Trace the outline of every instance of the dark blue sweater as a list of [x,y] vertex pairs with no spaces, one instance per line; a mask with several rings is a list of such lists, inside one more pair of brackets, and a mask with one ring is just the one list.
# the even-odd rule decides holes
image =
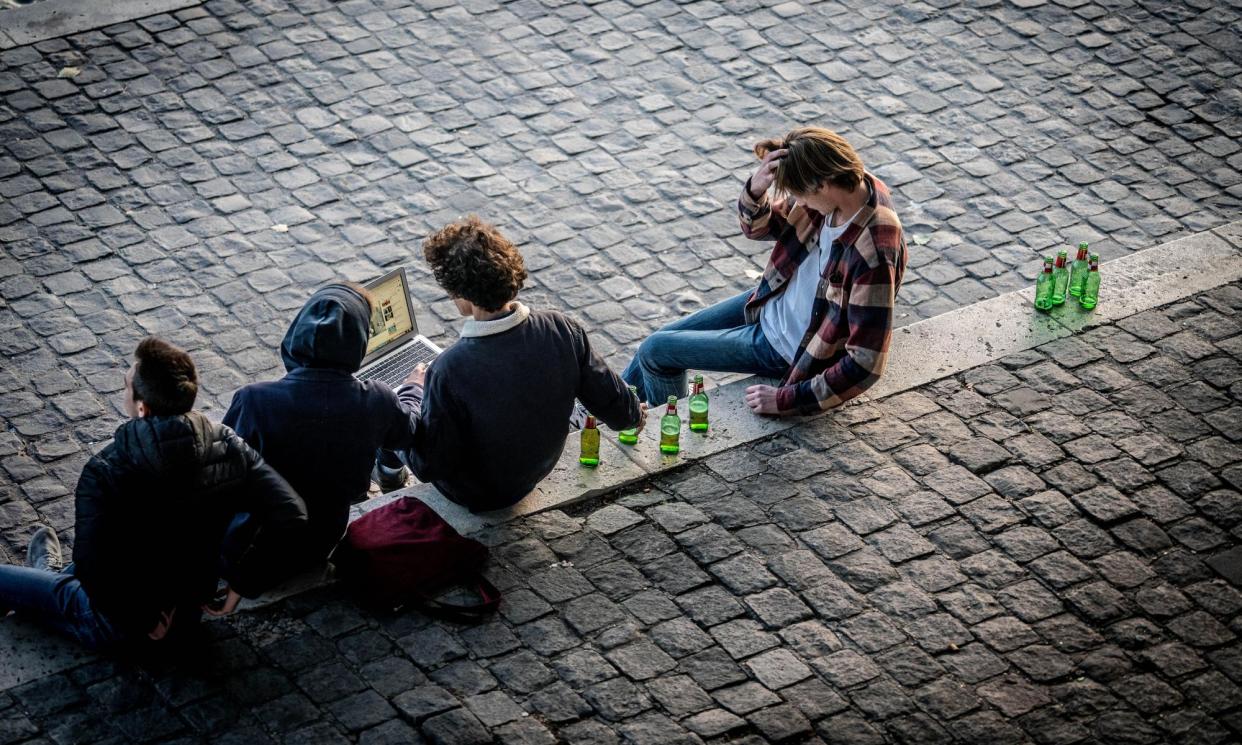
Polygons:
[[591,349],[584,330],[569,317],[554,311],[529,311],[520,305],[514,314],[490,322],[467,321],[461,339],[441,354],[427,370],[426,391],[413,385],[400,389],[401,402],[419,415],[414,447],[401,454],[420,480],[433,483],[448,498],[476,512],[502,508],[518,502],[552,471],[564,448],[575,397],[601,421],[616,430],[634,426],[639,420],[639,400]]
[[398,449],[412,445],[416,420],[401,408],[394,392],[382,383],[357,380],[353,375],[365,355],[370,315],[366,302],[350,288],[335,284],[318,292],[304,306],[288,330],[281,349],[288,374],[281,380],[248,385],[236,392],[223,423],[232,428],[293,486],[306,503],[311,532],[310,558],[325,559],[345,531],[350,504],[365,498],[377,448]]

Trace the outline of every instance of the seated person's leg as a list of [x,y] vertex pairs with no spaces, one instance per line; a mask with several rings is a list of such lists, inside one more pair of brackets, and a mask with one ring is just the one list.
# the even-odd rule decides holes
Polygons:
[[[746,325],[744,310],[746,302],[753,291],[748,290],[736,296],[702,309],[690,315],[672,322],[659,329],[653,336],[675,331],[704,331],[733,329]],[[643,347],[647,346],[646,341],[627,366],[621,376],[626,383],[637,387],[640,399],[653,404],[664,403],[668,394],[662,396],[657,394],[667,388],[666,382],[646,380],[643,365],[640,358],[644,355]],[[683,379],[680,389],[684,391],[685,385]],[[667,338],[660,343],[667,343]],[[715,370],[719,368],[705,368]]]
[[28,618],[76,640],[88,648],[97,649],[119,640],[119,636],[107,622],[93,612],[90,601],[80,582],[72,573],[72,565],[61,572],[10,565],[0,565],[0,609],[13,611],[21,617]]
[[645,384],[648,403],[655,405],[674,395],[680,398],[687,395],[686,369],[757,374],[772,377],[782,377],[789,365],[765,340],[758,324],[719,330],[660,330],[643,342],[635,359]]

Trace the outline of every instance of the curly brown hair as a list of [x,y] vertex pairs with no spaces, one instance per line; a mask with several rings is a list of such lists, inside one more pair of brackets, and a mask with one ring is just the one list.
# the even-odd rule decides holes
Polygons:
[[425,258],[430,265],[437,283],[452,297],[464,299],[488,312],[497,312],[515,298],[527,277],[522,256],[514,245],[500,234],[496,228],[482,221],[474,214],[465,219],[446,226],[429,237],[423,245]]

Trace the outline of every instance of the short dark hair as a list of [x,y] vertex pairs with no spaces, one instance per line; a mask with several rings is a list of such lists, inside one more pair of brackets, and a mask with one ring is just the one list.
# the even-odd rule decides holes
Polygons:
[[193,407],[198,389],[196,368],[192,359],[188,353],[157,337],[151,336],[140,341],[135,352],[135,366],[132,383],[135,400],[142,401],[152,415],[178,415],[186,413]]
[[429,237],[424,244],[424,254],[439,285],[452,296],[464,299],[489,312],[498,311],[515,298],[527,277],[522,257],[517,248],[494,227],[472,215],[465,219],[449,225]]

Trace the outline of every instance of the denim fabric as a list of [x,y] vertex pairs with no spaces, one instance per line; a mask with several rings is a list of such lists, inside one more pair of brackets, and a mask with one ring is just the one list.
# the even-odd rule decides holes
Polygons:
[[626,383],[637,387],[640,398],[654,406],[664,403],[671,394],[681,398],[687,395],[686,370],[747,373],[782,379],[788,371],[789,365],[764,337],[760,324],[746,324],[744,308],[751,292],[747,291],[669,324],[654,333],[640,344],[638,352],[622,374]]
[[104,617],[93,610],[89,597],[74,574],[74,565],[70,565],[60,572],[4,564],[0,566],[0,611],[11,610],[74,639],[89,649],[101,649],[121,641],[122,636]]

